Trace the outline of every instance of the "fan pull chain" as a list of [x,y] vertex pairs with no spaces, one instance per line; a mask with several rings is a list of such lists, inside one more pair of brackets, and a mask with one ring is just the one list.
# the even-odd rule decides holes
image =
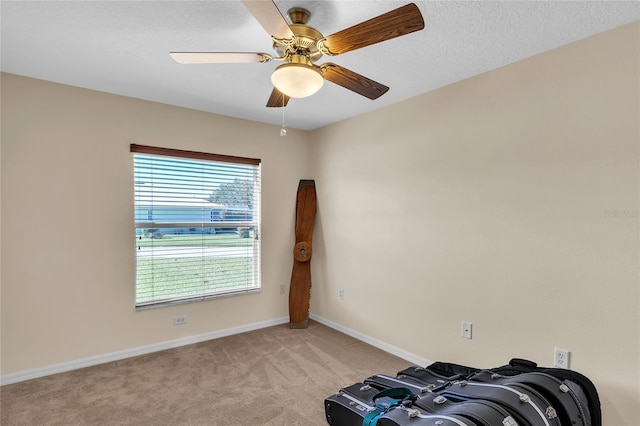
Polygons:
[[285,98],[283,94],[282,96],[282,100],[283,104],[282,111],[282,127],[280,130],[280,136],[284,137],[287,133],[287,131],[285,128],[285,121],[284,117],[285,107]]

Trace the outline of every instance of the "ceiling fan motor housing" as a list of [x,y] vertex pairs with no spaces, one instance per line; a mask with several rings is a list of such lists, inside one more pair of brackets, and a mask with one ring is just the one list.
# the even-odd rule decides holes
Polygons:
[[310,12],[302,8],[293,8],[288,11],[289,18],[292,23],[289,27],[295,36],[294,40],[288,45],[284,45],[277,42],[273,44],[276,54],[280,57],[284,57],[295,54],[307,56],[311,61],[315,61],[323,55],[319,50],[317,46],[317,42],[325,37],[319,31],[312,27],[306,25],[310,17]]

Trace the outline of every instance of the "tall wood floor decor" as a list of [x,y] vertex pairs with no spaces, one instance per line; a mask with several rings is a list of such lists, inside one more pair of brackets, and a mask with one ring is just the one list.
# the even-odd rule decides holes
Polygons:
[[310,263],[312,255],[312,237],[314,228],[316,211],[316,192],[314,180],[300,180],[297,192],[295,232],[295,244],[293,252],[294,260],[290,285],[289,302],[290,328],[300,329],[308,326],[311,287],[311,267]]

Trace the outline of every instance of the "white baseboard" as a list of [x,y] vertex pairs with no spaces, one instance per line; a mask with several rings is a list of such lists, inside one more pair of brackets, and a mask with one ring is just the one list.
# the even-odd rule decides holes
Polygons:
[[[139,347],[52,365],[11,374],[0,376],[0,386],[65,372],[133,357],[201,342],[259,329],[282,324],[289,322],[289,316],[274,319],[221,330],[209,333],[201,334]],[[416,365],[423,366],[429,365],[433,362],[389,344],[314,314],[310,314],[310,318],[327,326],[410,362]]]
[[310,314],[310,318],[329,327],[339,331],[389,353],[399,357],[412,363],[415,365],[424,367],[433,363],[433,362],[397,347],[371,337],[314,314]]
[[11,374],[0,376],[0,386],[69,371],[133,357],[182,346],[188,345],[232,335],[277,325],[289,322],[289,317],[283,317],[240,326],[203,334],[191,336],[150,345],[138,347],[63,363],[55,364],[43,367]]

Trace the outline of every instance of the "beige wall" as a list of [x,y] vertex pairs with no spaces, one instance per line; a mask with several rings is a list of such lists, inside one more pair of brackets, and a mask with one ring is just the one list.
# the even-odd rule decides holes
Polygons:
[[[295,204],[295,192],[300,178],[308,178],[308,133],[292,130],[284,138],[279,135],[279,125],[272,126],[26,78],[2,74],[2,375],[95,356],[288,316],[288,298],[279,291],[281,283],[288,285],[291,271]],[[136,312],[134,308],[133,169],[130,143],[262,158],[263,186],[262,293]],[[173,316],[187,314],[187,325],[173,326]]]
[[[488,367],[506,363],[512,357],[523,357],[551,366],[554,346],[571,350],[571,367],[591,377],[601,392],[605,425],[637,425],[640,413],[639,177],[640,24],[635,23],[455,84],[395,105],[318,130],[312,133],[313,174],[318,182],[319,212],[314,242],[312,313],[425,358]],[[460,337],[462,320],[473,322],[473,340]],[[337,300],[338,289],[344,289],[344,301]]]
[[[287,299],[279,294],[279,284],[289,283],[295,195],[298,178],[316,178],[319,200],[317,226],[314,241],[312,313],[427,359],[494,367],[517,355],[550,365],[554,345],[572,351],[571,367],[592,377],[601,392],[606,426],[636,424],[640,414],[640,374],[639,209],[639,26],[635,23],[378,111],[312,132],[290,131],[286,139],[278,136],[278,125],[270,126],[14,76],[2,74],[1,194],[2,375],[286,316]],[[132,167],[128,145],[134,143],[263,158],[263,293],[139,312],[133,310],[134,273]],[[469,341],[459,337],[461,320],[474,322],[474,339]],[[172,327],[172,317],[186,313],[188,325]],[[345,289],[345,301],[337,300],[338,288]]]

